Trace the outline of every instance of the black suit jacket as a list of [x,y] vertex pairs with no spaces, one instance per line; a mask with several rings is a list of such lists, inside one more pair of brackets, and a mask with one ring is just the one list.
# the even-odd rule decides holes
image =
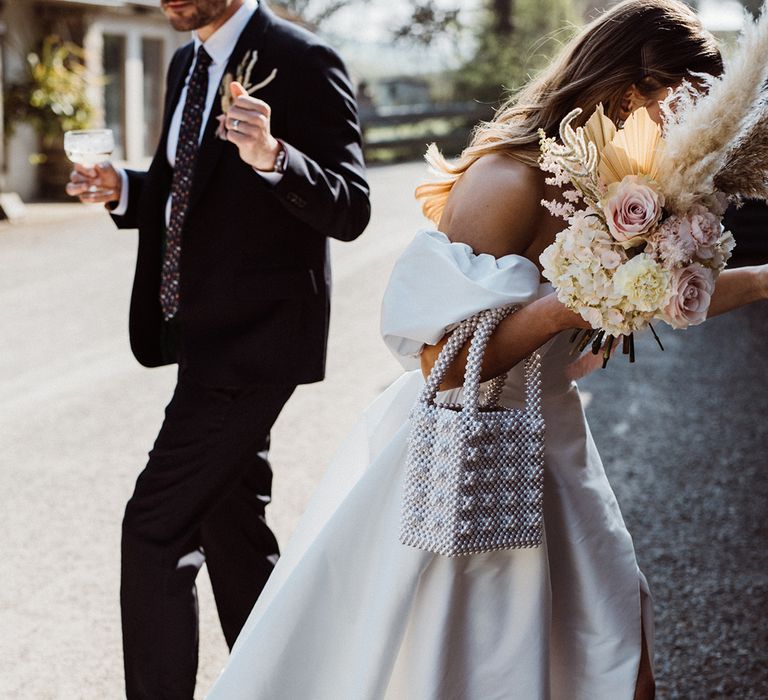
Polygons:
[[[239,386],[258,383],[307,383],[323,379],[329,318],[330,276],[327,237],[350,241],[361,235],[370,217],[369,191],[365,178],[359,125],[353,90],[344,67],[335,52],[310,33],[279,18],[262,1],[234,47],[226,72],[234,73],[246,50],[258,50],[258,60],[251,79],[255,85],[277,68],[277,78],[255,96],[272,105],[272,133],[287,144],[288,167],[280,182],[273,186],[240,159],[236,145],[214,137],[221,103],[216,96],[200,147],[181,243],[178,360],[199,381],[218,386]],[[113,216],[118,228],[139,228],[139,246],[130,313],[131,348],[138,361],[148,367],[170,363],[163,349],[159,289],[166,204],[173,174],[166,158],[167,131],[195,51],[192,42],[176,52],[169,67],[162,138],[148,172],[129,171],[129,206],[124,216]]]

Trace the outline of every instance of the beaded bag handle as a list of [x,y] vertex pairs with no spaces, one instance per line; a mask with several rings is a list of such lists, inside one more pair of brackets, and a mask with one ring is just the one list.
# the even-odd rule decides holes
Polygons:
[[[421,396],[421,401],[435,406],[437,394],[450,366],[466,343],[471,338],[470,346],[464,376],[464,392],[465,400],[463,410],[475,412],[481,409],[501,409],[499,402],[508,374],[507,372],[491,380],[486,387],[484,401],[480,402],[480,381],[482,361],[488,341],[498,324],[507,316],[518,309],[514,306],[507,306],[479,312],[463,322],[457,327],[439,354],[427,380]],[[541,361],[538,353],[534,353],[526,359],[525,370],[525,411],[539,417],[541,413]]]

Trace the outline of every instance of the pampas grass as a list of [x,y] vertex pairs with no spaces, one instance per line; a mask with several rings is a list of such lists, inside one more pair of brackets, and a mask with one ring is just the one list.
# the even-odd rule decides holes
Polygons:
[[741,134],[737,142],[727,155],[724,167],[715,177],[714,183],[718,189],[738,201],[744,198],[761,199],[768,199],[768,99],[763,99],[753,114],[747,129]]
[[764,10],[757,21],[745,15],[745,25],[736,50],[726,62],[723,76],[716,78],[696,77],[697,82],[705,84],[705,94],[701,96],[691,84],[684,84],[661,105],[666,124],[665,135],[666,147],[664,160],[658,175],[659,181],[664,182],[666,206],[672,213],[683,214],[695,203],[707,198],[716,190],[715,177],[726,168],[735,144],[743,141],[742,137],[751,126],[755,109],[761,100],[761,93],[768,74],[768,13]]

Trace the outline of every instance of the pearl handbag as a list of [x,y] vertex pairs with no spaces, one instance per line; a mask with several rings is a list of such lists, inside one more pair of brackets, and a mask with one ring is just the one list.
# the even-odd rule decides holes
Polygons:
[[[459,325],[442,350],[412,411],[401,522],[400,540],[403,544],[447,556],[474,554],[501,549],[541,546],[545,426],[541,410],[541,363],[539,355],[534,353],[525,361],[525,406],[522,410],[505,408],[498,403],[506,380],[506,374],[490,381],[480,402],[480,371],[487,343],[499,322],[517,307],[505,307],[481,312]],[[463,405],[437,403],[437,393],[449,367],[471,336],[471,343],[465,372]]]

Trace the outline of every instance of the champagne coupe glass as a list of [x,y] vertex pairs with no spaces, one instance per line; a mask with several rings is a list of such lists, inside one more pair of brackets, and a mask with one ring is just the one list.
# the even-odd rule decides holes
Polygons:
[[[64,132],[64,148],[67,156],[72,162],[88,167],[92,167],[101,162],[107,160],[114,150],[114,137],[111,129],[88,129]],[[85,194],[92,197],[113,194],[114,190],[90,185]]]

